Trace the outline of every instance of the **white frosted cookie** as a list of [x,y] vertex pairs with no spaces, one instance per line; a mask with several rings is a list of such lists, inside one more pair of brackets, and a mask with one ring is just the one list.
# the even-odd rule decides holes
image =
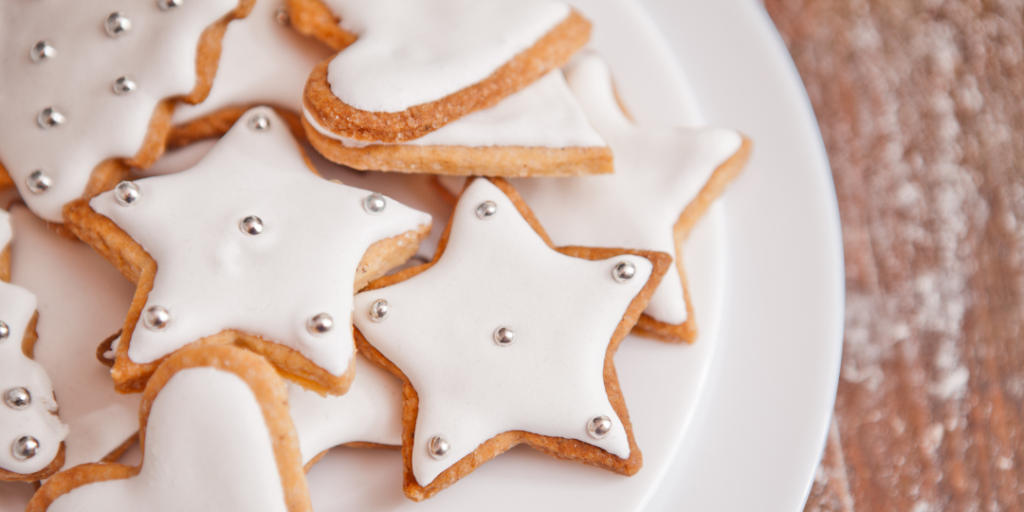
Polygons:
[[225,25],[233,18],[246,15],[254,0],[208,0],[198,1],[158,0],[23,1],[0,2],[0,60],[4,69],[0,77],[0,163],[32,211],[48,221],[60,223],[62,206],[86,193],[110,188],[128,170],[123,161],[136,166],[147,166],[161,153],[175,98],[197,103],[206,95],[217,61],[217,46]]
[[[439,186],[433,176],[399,173],[362,172],[331,162],[314,150],[306,150],[309,160],[320,175],[331,180],[336,180],[355,188],[373,191],[394,199],[407,206],[427,213],[436,219],[445,219],[449,217],[453,206],[448,199],[449,193]],[[170,174],[183,171],[197,164],[216,143],[216,139],[204,139],[168,151],[152,166],[137,174],[142,177]],[[415,256],[409,263],[413,264],[424,263],[433,257],[442,229],[433,229],[420,243]]]
[[308,110],[304,110],[303,119],[311,144],[328,159],[357,169],[456,175],[515,176],[557,176],[610,173],[612,169],[612,154],[606,143],[592,127],[568,87],[560,70],[554,70],[522,90],[510,95],[495,106],[469,114],[417,139],[395,144],[367,142],[335,135],[320,124]]
[[340,51],[336,56],[317,65],[308,79],[303,103],[315,123],[335,135],[363,141],[392,143],[416,139],[472,112],[489,108],[565,63],[589,39],[590,23],[560,0],[378,0],[370,3],[356,0],[289,0],[289,11],[293,26]]
[[79,466],[56,475],[37,492],[26,510],[34,512],[107,512],[203,510],[213,512],[303,512],[311,510],[296,434],[288,413],[285,384],[265,359],[230,345],[189,348],[170,357],[154,375],[143,396],[139,418],[140,442],[144,458],[138,467],[115,464],[92,464]]
[[0,273],[5,277],[0,283],[0,403],[0,480],[35,481],[48,477],[60,469],[64,462],[65,447],[62,443],[68,433],[68,427],[61,422],[57,415],[57,405],[50,379],[45,369],[30,357],[36,338],[36,297],[26,289],[8,282],[10,273],[9,253],[12,231],[8,212],[0,210],[0,247],[4,248],[4,257],[0,258]]
[[643,465],[615,375],[613,357],[619,343],[637,320],[671,260],[667,254],[622,249],[554,248],[514,189],[502,180],[476,179],[463,191],[434,261],[379,280],[356,296],[354,318],[362,353],[404,380],[403,452],[406,496],[418,501],[430,497],[512,446],[524,443],[560,458],[574,459],[629,476]]
[[121,183],[118,188],[89,200],[79,200],[67,208],[67,226],[138,284],[136,298],[126,320],[111,376],[123,391],[139,390],[162,358],[189,344],[240,344],[264,356],[297,383],[320,392],[343,394],[351,383],[354,352],[350,324],[351,292],[414,255],[418,241],[430,228],[430,216],[380,195],[327,181],[310,170],[286,123],[269,107],[252,108],[194,167],[182,172]]
[[284,0],[257,0],[250,14],[229,24],[224,35],[218,68],[209,96],[201,103],[194,105],[180,105],[175,111],[172,120],[175,125],[221,121],[226,116],[238,116],[252,106],[264,104],[297,112],[301,110],[303,89],[309,73],[317,63],[330,56],[331,51],[317,41],[299,34],[289,26]]
[[607,140],[615,154],[615,173],[610,175],[555,179],[526,179],[513,182],[557,245],[633,247],[674,254],[677,262],[669,271],[637,326],[638,332],[671,342],[693,341],[698,332],[688,298],[682,255],[682,245],[692,227],[745,164],[751,143],[735,130],[716,128],[655,128],[636,125],[625,116],[616,99],[609,68],[601,57],[591,53],[582,55],[565,71],[568,83],[596,130]]

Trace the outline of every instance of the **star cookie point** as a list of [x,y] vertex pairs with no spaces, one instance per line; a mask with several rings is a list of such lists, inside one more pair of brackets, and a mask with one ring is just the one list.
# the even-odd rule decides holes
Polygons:
[[636,247],[674,254],[677,260],[656,292],[636,329],[640,333],[671,342],[692,342],[696,339],[697,327],[682,264],[683,245],[691,229],[725,188],[742,170],[749,156],[751,143],[737,131],[719,128],[665,128],[637,125],[624,114],[615,95],[610,70],[602,58],[592,53],[583,53],[566,69],[568,84],[596,129],[608,142],[615,154],[616,173],[610,175],[548,179],[515,180],[514,184],[542,221],[557,244]]
[[136,467],[114,464],[85,464],[55,475],[35,494],[27,509],[31,512],[165,510],[303,512],[311,510],[297,437],[288,411],[286,386],[273,368],[261,357],[228,345],[186,348],[167,359],[153,375],[142,398],[139,419],[143,461]]
[[60,222],[62,206],[84,195],[108,189],[127,173],[128,164],[146,167],[160,155],[177,98],[194,103],[205,98],[217,66],[220,38],[226,25],[234,19],[247,16],[254,0],[213,0],[186,3],[172,11],[162,11],[151,1],[125,7],[125,2],[98,0],[89,2],[70,2],[58,9],[34,2],[5,2],[0,5],[0,48],[6,68],[0,78],[0,159],[2,167],[33,212],[51,222]]

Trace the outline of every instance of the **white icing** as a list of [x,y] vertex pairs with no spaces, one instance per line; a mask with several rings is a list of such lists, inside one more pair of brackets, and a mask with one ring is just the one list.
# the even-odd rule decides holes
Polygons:
[[[30,208],[48,221],[61,222],[61,205],[80,197],[95,166],[108,158],[134,156],[142,145],[153,112],[160,99],[189,93],[195,85],[196,51],[201,32],[237,6],[237,0],[186,1],[173,10],[162,11],[155,0],[24,1],[0,1],[0,159]],[[131,21],[131,29],[125,35],[112,39],[102,28],[107,15],[122,10]],[[65,124],[43,131],[36,122],[38,112],[52,106],[67,117]],[[40,194],[34,194],[26,188],[25,178],[38,169],[53,179],[52,187]],[[34,64],[29,55],[30,48],[39,40],[47,40],[56,50],[56,56]],[[127,74],[138,86],[129,94],[117,95],[111,90],[114,80]]]
[[413,106],[437,100],[480,82],[518,54],[528,49],[569,15],[571,9],[563,2],[551,0],[494,0],[483,2],[476,0],[323,0],[340,19],[344,29],[358,36],[358,40],[335,57],[328,66],[328,81],[334,94],[343,102],[357,109],[374,112],[401,112]]
[[287,511],[284,493],[268,428],[255,395],[245,382],[235,374],[208,367],[184,369],[175,374],[155,398],[148,419],[141,473],[132,478],[94,483],[79,487],[56,499],[48,508],[48,512],[127,512],[143,510],[155,512],[193,510],[233,512],[238,511]]
[[[492,183],[478,178],[463,194],[455,210],[451,233],[444,253],[434,266],[405,282],[356,295],[354,321],[367,340],[406,375],[419,395],[419,405],[411,465],[416,479],[423,486],[493,436],[510,430],[522,430],[555,437],[576,439],[596,446],[624,459],[630,455],[628,437],[607,396],[603,374],[606,352],[613,334],[627,308],[649,278],[654,266],[645,258],[628,255],[597,261],[569,257],[551,249],[518,212],[510,199]],[[606,438],[595,440],[585,430],[589,418],[604,414],[613,419],[613,428]],[[450,442],[450,454],[439,462],[428,454],[426,444],[436,434]],[[635,264],[636,278],[618,284],[610,274],[615,264],[624,259]],[[391,307],[387,317],[379,323],[371,321],[367,313],[372,302],[385,298]],[[495,329],[507,325],[517,332],[513,345],[501,348],[492,340]],[[497,213],[484,221],[476,216],[477,205],[488,200],[497,203]]]
[[[60,444],[68,434],[68,428],[56,417],[57,407],[50,379],[42,366],[24,355],[22,345],[25,332],[36,310],[36,298],[31,292],[19,286],[0,281],[0,320],[7,324],[9,331],[8,337],[0,342],[0,468],[19,474],[31,474],[46,468],[56,456],[60,448]],[[39,451],[34,457],[21,462],[12,456],[12,444],[23,436],[31,436],[39,442]],[[16,410],[3,403],[3,394],[13,388],[26,388],[29,392],[32,401],[26,409]],[[9,245],[12,233],[7,211],[0,211],[0,249]]]
[[[653,128],[634,125],[622,112],[615,97],[609,69],[603,59],[595,54],[584,54],[566,72],[567,81],[593,125],[609,144],[615,156],[615,173],[606,175],[560,178],[542,178],[514,180],[514,184],[556,245],[640,248],[677,255],[673,228],[683,210],[698,194],[716,169],[740,149],[743,139],[736,131],[716,128]],[[645,312],[657,320],[679,325],[688,319],[681,280],[676,265],[671,265]]]
[[[433,218],[446,219],[451,215],[452,205],[435,189],[434,175],[357,171],[329,161],[306,144],[307,155],[320,174],[327,179],[337,179],[347,185],[360,189],[376,191],[394,199],[412,208],[429,213]],[[217,140],[202,140],[184,147],[169,151],[151,167],[140,173],[145,176],[163,175],[182,171],[197,164],[215,144]],[[409,264],[417,264],[431,261],[443,229],[433,229],[421,242],[417,251],[418,258],[410,260]]]
[[[475,112],[458,119],[422,137],[402,143],[407,145],[426,146],[458,146],[477,147],[512,146],[557,148],[578,147],[603,147],[608,146],[590,124],[582,109],[569,89],[560,70],[555,70],[523,89],[507,97],[493,107]],[[321,135],[341,142],[347,147],[363,147],[385,143],[361,141],[336,135],[318,123],[309,111],[304,109],[305,118]]]
[[304,465],[318,454],[333,447],[352,442],[362,442],[396,446],[401,446],[402,416],[401,410],[402,390],[400,381],[386,371],[369,362],[363,356],[356,356],[356,376],[348,393],[341,396],[322,396],[292,383],[288,383],[290,411],[299,441]]
[[[347,370],[354,350],[349,320],[356,268],[368,248],[374,243],[430,224],[430,216],[389,199],[383,213],[372,215],[363,210],[363,199],[371,192],[329,182],[310,172],[286,123],[271,108],[259,107],[250,110],[194,167],[180,173],[137,180],[143,198],[130,207],[120,206],[111,190],[89,201],[93,209],[112,220],[148,252],[159,266],[144,310],[156,304],[169,310],[172,320],[168,327],[160,331],[149,330],[140,319],[129,342],[128,357],[137,364],[155,361],[198,339],[232,328],[294,349],[333,375],[340,376]],[[307,331],[307,320],[323,312],[333,316],[335,328],[318,337]],[[256,237],[242,233],[238,223],[251,214],[260,217],[265,227]],[[253,115],[263,115],[270,119],[270,128],[259,132],[246,126]]]
[[302,106],[302,96],[307,77],[314,66],[331,55],[331,51],[317,41],[303,36],[286,25],[277,22],[275,17],[277,9],[285,4],[285,0],[258,0],[248,17],[229,23],[224,36],[219,64],[213,86],[207,99],[197,105],[179,105],[172,118],[175,124],[187,122],[230,106],[269,104],[298,112]]
[[39,320],[36,327],[39,337],[34,349],[35,360],[49,372],[55,394],[60,400],[60,419],[70,427],[65,443],[65,468],[100,461],[138,431],[139,394],[121,395],[114,390],[108,368],[97,361],[95,355],[97,344],[121,328],[135,289],[117,270],[86,244],[70,241],[58,235],[23,207],[14,207],[12,217],[19,237],[12,250],[12,282],[32,289],[38,299]]

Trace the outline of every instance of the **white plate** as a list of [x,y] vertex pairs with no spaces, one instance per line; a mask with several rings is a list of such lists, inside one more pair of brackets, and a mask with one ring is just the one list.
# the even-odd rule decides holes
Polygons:
[[822,451],[834,403],[841,355],[844,314],[844,265],[838,211],[829,165],[808,98],[786,48],[760,4],[752,0],[640,0],[656,21],[688,75],[707,121],[741,130],[753,138],[756,145],[751,165],[725,197],[727,261],[726,312],[708,383],[691,431],[649,510],[799,511],[803,508]]
[[[615,359],[646,466],[637,476],[628,479],[576,464],[558,461],[521,447],[505,454],[423,505],[407,501],[400,491],[401,461],[397,452],[336,449],[308,475],[316,510],[479,509],[497,510],[582,509],[795,510],[801,506],[822,446],[836,386],[842,317],[842,268],[835,201],[820,141],[805,98],[783,48],[757,5],[740,0],[690,1],[645,1],[669,37],[664,40],[641,4],[625,0],[579,0],[574,2],[595,24],[593,45],[610,60],[620,92],[635,118],[646,124],[702,124],[695,96],[713,124],[740,128],[758,144],[752,165],[695,231],[686,255],[702,337],[694,347],[676,347],[631,337]],[[0,485],[0,510],[15,509],[25,498],[24,488]],[[689,72],[696,97],[677,63],[677,55]]]

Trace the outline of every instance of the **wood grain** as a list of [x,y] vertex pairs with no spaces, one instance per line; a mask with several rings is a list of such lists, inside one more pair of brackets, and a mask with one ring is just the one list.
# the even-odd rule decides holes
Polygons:
[[790,49],[813,103],[830,157],[842,216],[848,290],[844,355],[832,435],[806,511],[959,511],[1022,510],[1024,455],[1021,432],[1024,413],[1024,344],[1020,340],[1024,307],[1024,49],[1024,0],[765,0],[765,5]]

